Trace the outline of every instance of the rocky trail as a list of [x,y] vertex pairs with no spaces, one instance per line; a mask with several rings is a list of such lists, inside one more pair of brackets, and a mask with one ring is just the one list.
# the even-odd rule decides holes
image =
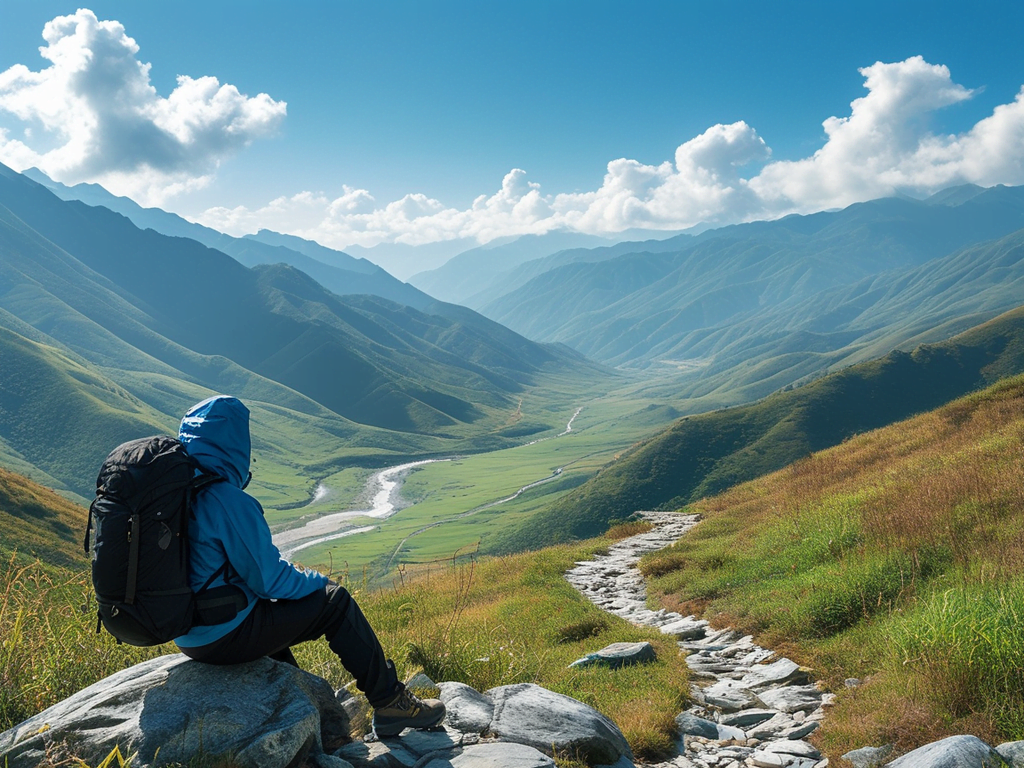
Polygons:
[[651,610],[646,603],[646,586],[637,565],[642,555],[668,547],[698,523],[698,516],[644,511],[643,517],[655,525],[651,531],[625,539],[611,546],[607,554],[578,564],[565,575],[571,584],[596,605],[635,624],[656,627],[663,633],[675,637],[692,673],[692,706],[676,718],[682,737],[679,756],[657,768],[742,768],[749,765],[761,768],[822,768],[829,763],[806,738],[818,728],[834,695],[820,691],[804,668],[785,658],[774,659],[775,654],[730,629],[713,630],[706,621],[665,610]]

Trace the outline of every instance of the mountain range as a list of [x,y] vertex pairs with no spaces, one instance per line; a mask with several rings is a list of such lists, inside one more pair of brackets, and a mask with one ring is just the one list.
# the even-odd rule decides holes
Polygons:
[[876,429],[937,407],[1006,377],[1024,372],[1024,307],[1020,307],[944,342],[920,346],[909,352],[896,350],[883,357],[846,368],[800,387],[787,389],[753,404],[685,417],[631,449],[590,480],[531,517],[486,539],[484,549],[492,554],[534,548],[538,542],[552,543],[591,536],[604,531],[612,520],[628,518],[636,509],[676,509],[786,466],[809,454],[838,444],[857,434]]
[[[0,393],[2,453],[84,496],[101,456],[121,439],[171,427],[183,408],[212,391],[229,392],[264,403],[294,433],[333,435],[324,447],[309,450],[324,462],[345,453],[352,458],[465,450],[471,438],[486,435],[490,445],[502,445],[503,429],[525,389],[545,370],[575,370],[592,377],[600,370],[565,348],[536,344],[465,308],[426,299],[419,309],[370,294],[338,296],[295,267],[278,263],[247,267],[231,256],[193,240],[140,229],[120,213],[74,201],[64,201],[26,177],[0,167],[0,328],[5,328],[5,389]],[[61,424],[68,421],[53,404],[61,402],[76,416],[76,441],[59,440]],[[31,383],[81,381],[84,399]],[[518,435],[531,426],[518,422],[513,431]],[[532,430],[552,426],[538,421]]]

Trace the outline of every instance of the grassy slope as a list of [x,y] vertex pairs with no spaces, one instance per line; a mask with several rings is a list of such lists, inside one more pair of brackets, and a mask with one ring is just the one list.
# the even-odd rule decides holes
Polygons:
[[835,445],[853,435],[935,407],[997,379],[1024,370],[1024,309],[1017,309],[941,344],[923,345],[912,353],[894,352],[881,359],[849,367],[797,389],[781,392],[750,405],[685,418],[605,468],[593,479],[521,525],[498,534],[483,544],[487,551],[512,551],[533,545],[594,535],[612,520],[625,517],[638,509],[673,508],[780,468],[814,451]]
[[[754,633],[762,642],[818,669],[840,696],[818,739],[833,758],[863,744],[896,743],[900,752],[953,733],[973,733],[992,742],[1024,738],[1024,478],[1024,377],[1017,376],[931,412],[859,437],[801,460],[776,473],[688,507],[706,516],[698,528],[674,546],[646,558],[640,566],[651,579],[650,589],[664,604]],[[847,691],[841,681],[849,676],[866,679],[864,686]]]
[[20,475],[0,469],[0,559],[8,561],[17,553],[16,562],[22,563],[37,558],[48,564],[80,568],[86,562],[81,543],[87,512],[84,508],[65,499],[52,491]]
[[[674,736],[674,716],[684,704],[688,683],[686,667],[672,640],[603,613],[573,590],[563,577],[564,570],[610,543],[603,539],[521,556],[455,566],[448,564],[403,575],[404,582],[391,589],[366,590],[360,584],[349,584],[404,680],[422,667],[434,680],[459,680],[481,690],[504,684],[534,682],[592,704],[619,724],[638,757],[652,759],[670,752]],[[0,567],[0,732],[103,677],[157,654],[176,651],[172,646],[144,649],[117,645],[107,633],[95,634],[94,613],[80,609],[89,599],[88,577],[81,569],[54,569],[9,563]],[[569,670],[568,663],[609,643],[651,641],[660,657],[652,664],[615,671],[596,668]],[[325,644],[321,642],[302,645],[296,654],[303,667],[340,687],[352,680]]]

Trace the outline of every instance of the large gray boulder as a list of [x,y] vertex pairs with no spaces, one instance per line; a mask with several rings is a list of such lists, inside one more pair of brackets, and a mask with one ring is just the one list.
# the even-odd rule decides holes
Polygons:
[[446,724],[465,733],[483,733],[489,727],[494,711],[494,704],[491,699],[465,684],[456,682],[444,682],[439,684],[440,698],[446,707]]
[[887,764],[888,768],[1001,768],[1003,761],[999,754],[987,744],[974,736],[958,735],[928,744],[910,752]]
[[1006,742],[997,746],[996,751],[1007,763],[1012,768],[1024,768],[1024,741],[1018,741],[1014,742]]
[[132,768],[145,768],[153,763],[158,749],[160,763],[185,762],[199,754],[216,755],[231,753],[234,765],[256,768],[285,768],[321,754],[324,740],[335,745],[347,739],[348,719],[327,681],[293,667],[266,658],[246,664],[223,667],[201,664],[179,654],[154,658],[105,678],[0,735],[0,763],[13,768],[32,768],[39,765],[49,746],[67,743],[75,756],[91,764],[99,763],[118,745],[123,754],[137,752]]
[[494,713],[489,731],[502,740],[526,744],[548,754],[560,754],[565,753],[577,755],[591,765],[616,763],[622,756],[632,758],[630,747],[618,727],[608,718],[580,701],[529,683],[496,687],[486,692],[494,703]]

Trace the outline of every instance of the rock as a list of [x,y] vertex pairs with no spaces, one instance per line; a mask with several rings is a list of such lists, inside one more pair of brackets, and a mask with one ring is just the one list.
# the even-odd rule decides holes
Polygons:
[[418,757],[404,748],[400,745],[386,745],[380,742],[361,742],[349,744],[336,751],[335,755],[349,762],[356,768],[411,768],[416,764]]
[[404,684],[408,688],[414,689],[418,688],[422,689],[424,688],[429,689],[437,687],[436,683],[428,676],[424,672],[419,672]]
[[0,763],[6,758],[9,768],[39,765],[48,745],[72,741],[75,755],[88,763],[99,763],[118,745],[123,753],[137,752],[132,768],[151,765],[158,749],[160,762],[186,762],[200,753],[213,756],[231,752],[235,765],[257,768],[296,765],[306,756],[322,753],[322,740],[335,741],[346,737],[349,718],[327,682],[290,665],[265,658],[247,664],[224,667],[202,664],[178,654],[154,658],[117,673],[86,688],[0,735]]
[[1015,742],[1008,742],[1001,744],[995,748],[997,753],[1006,761],[1011,768],[1024,768],[1024,741],[1017,741]]
[[892,768],[995,768],[1002,765],[1002,759],[996,751],[975,736],[958,735],[925,745],[887,764]]
[[718,725],[712,722],[696,716],[688,712],[683,712],[675,717],[675,722],[680,734],[684,735],[697,736],[708,739],[718,739]]
[[462,735],[458,730],[450,729],[411,730],[406,730],[399,736],[383,738],[379,741],[392,750],[398,748],[405,749],[418,757],[422,757],[433,752],[450,752],[462,743]]
[[775,738],[785,730],[794,728],[796,724],[792,717],[786,714],[778,713],[769,719],[758,724],[748,729],[746,733],[747,738],[756,738],[760,739]]
[[810,678],[808,670],[800,667],[794,662],[785,657],[773,663],[765,665],[758,665],[740,679],[740,684],[746,688],[755,688],[768,685],[775,686],[796,684],[801,685],[809,682]]
[[735,711],[753,706],[756,702],[755,696],[747,690],[739,685],[739,681],[728,679],[723,679],[702,690],[706,703],[719,708],[727,712]]
[[633,761],[623,755],[614,765],[596,766],[593,768],[635,768]]
[[336,698],[348,716],[352,731],[357,732],[366,732],[370,730],[372,718],[372,708],[364,696],[351,694],[348,690],[343,688],[336,691]]
[[846,761],[856,768],[877,768],[877,766],[881,766],[893,749],[892,745],[886,745],[878,747],[869,746],[854,750],[843,755],[842,759]]
[[774,688],[760,692],[757,696],[765,707],[787,713],[793,713],[798,711],[809,712],[821,705],[823,695],[813,686],[788,686],[780,688]]
[[720,741],[742,741],[746,740],[746,733],[740,728],[722,724],[717,725],[718,734],[717,739]]
[[804,758],[809,758],[816,761],[822,757],[820,751],[807,742],[800,740],[781,739],[772,742],[762,747],[763,750],[779,754],[788,755]]
[[744,728],[748,728],[768,720],[778,714],[774,710],[752,708],[724,715],[719,719],[722,724]]
[[863,683],[860,679],[856,678],[848,678],[844,680],[844,686],[847,688],[854,688],[859,686]]
[[807,721],[788,729],[781,731],[778,735],[779,737],[793,740],[802,739],[814,732],[819,726],[819,722],[815,721]]
[[633,664],[651,662],[657,659],[653,646],[649,642],[631,643],[613,643],[598,651],[573,662],[569,666],[575,668],[596,665],[606,666],[613,669]]
[[313,768],[355,768],[352,764],[343,759],[333,755],[323,753],[313,756],[312,761]]
[[501,739],[529,745],[549,754],[565,752],[576,753],[589,764],[615,764],[622,755],[632,758],[631,750],[620,730],[611,720],[582,702],[529,683],[497,687],[486,692],[494,702],[494,713],[489,730]]
[[759,768],[784,768],[790,761],[777,754],[759,749],[753,752],[747,759],[750,765],[756,766]]
[[550,757],[531,747],[520,744],[498,743],[488,743],[467,747],[461,753],[447,760],[436,758],[424,764],[423,768],[494,768],[554,768],[554,762]]
[[695,619],[691,617],[687,617],[659,627],[662,633],[674,636],[678,640],[693,640],[702,638],[706,635],[707,629],[707,622]]
[[488,697],[465,684],[454,682],[444,682],[439,684],[441,702],[445,704],[447,711],[445,722],[462,732],[482,733],[488,729],[494,712],[494,702]]

